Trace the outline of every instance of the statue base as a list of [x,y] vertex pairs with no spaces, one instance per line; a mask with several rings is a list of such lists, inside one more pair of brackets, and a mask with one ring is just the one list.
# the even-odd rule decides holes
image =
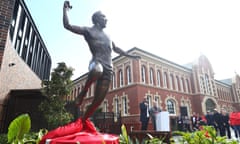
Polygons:
[[79,119],[74,122],[68,124],[64,126],[59,127],[51,131],[50,131],[45,135],[44,135],[39,144],[86,144],[119,144],[119,137],[115,135],[110,134],[106,134],[98,132],[97,132],[95,127],[93,123],[89,120],[87,120],[83,122],[82,119]]

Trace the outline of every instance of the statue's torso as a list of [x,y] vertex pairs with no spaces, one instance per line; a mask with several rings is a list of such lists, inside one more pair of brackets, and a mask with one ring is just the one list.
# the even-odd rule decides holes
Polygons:
[[112,45],[111,41],[107,35],[102,31],[98,30],[95,28],[90,28],[86,31],[88,32],[84,35],[87,42],[89,46],[90,50],[92,54],[92,60],[90,61],[96,61],[100,62],[103,66],[104,67],[108,69],[112,69],[112,61],[111,59]]

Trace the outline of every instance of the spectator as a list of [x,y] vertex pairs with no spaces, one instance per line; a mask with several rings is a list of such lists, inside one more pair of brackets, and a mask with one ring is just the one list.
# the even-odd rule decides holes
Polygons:
[[194,130],[198,130],[199,128],[199,124],[201,120],[201,116],[200,118],[199,114],[195,114],[195,111],[191,117],[192,129]]
[[157,102],[153,102],[153,106],[154,107],[150,108],[149,112],[152,122],[154,129],[155,131],[156,129],[156,116],[160,111],[161,113],[161,109],[157,106]]
[[181,131],[183,131],[183,119],[181,115],[179,117],[178,115],[177,122],[178,130]]
[[230,125],[233,129],[235,134],[235,137],[238,139],[240,136],[240,113],[238,112],[231,112],[229,116]]
[[190,124],[190,120],[188,116],[184,116],[183,118],[183,122],[184,130],[185,131],[191,132]]
[[207,123],[208,126],[213,126],[214,128],[214,124],[213,113],[212,111],[208,110],[206,116],[205,116]]
[[220,133],[220,136],[224,136],[225,134],[225,132],[223,124],[223,117],[221,113],[220,114],[216,108],[214,110],[214,116],[213,114],[214,120],[214,122],[216,131]]
[[227,131],[227,135],[230,140],[231,138],[231,134],[229,120],[229,116],[226,111],[226,110],[223,109],[221,112],[222,112],[223,126],[225,134],[225,136]]
[[140,106],[140,116],[141,126],[141,130],[147,130],[148,125],[149,121],[149,113],[148,102],[146,98],[144,98],[142,102],[141,102],[139,106]]

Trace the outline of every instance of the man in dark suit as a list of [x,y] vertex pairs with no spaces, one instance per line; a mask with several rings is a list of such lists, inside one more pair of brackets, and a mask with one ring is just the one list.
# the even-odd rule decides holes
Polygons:
[[140,116],[141,126],[141,130],[147,130],[149,119],[149,113],[148,106],[148,102],[146,98],[144,98],[143,102],[141,102],[139,106],[140,106]]
[[215,128],[217,132],[219,131],[220,132],[220,136],[225,136],[224,123],[222,114],[218,112],[218,111],[215,107],[214,112],[213,118],[214,117]]

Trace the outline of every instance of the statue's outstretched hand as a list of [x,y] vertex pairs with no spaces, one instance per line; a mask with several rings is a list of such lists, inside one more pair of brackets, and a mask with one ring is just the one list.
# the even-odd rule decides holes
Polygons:
[[67,0],[64,2],[64,8],[68,9],[72,9],[72,6],[71,6],[69,1]]

